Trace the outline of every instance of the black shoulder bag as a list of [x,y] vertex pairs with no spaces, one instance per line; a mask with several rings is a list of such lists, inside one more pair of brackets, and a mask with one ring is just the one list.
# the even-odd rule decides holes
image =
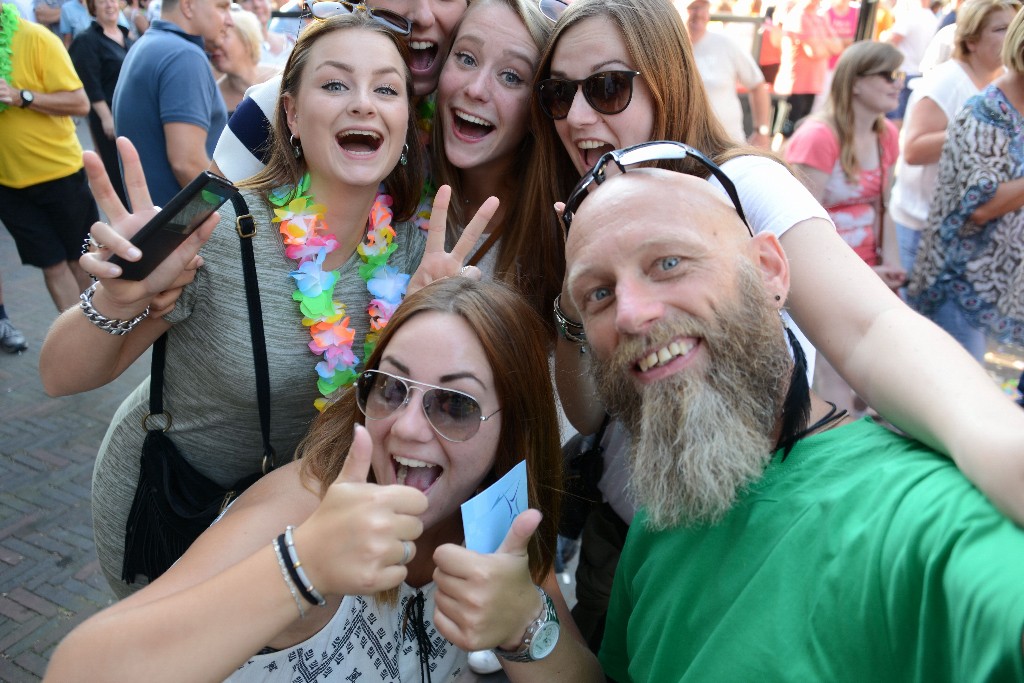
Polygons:
[[162,396],[166,335],[161,336],[154,344],[152,352],[150,407],[142,425],[147,432],[142,448],[139,481],[127,521],[122,578],[126,583],[133,583],[139,574],[153,581],[171,566],[232,500],[276,465],[269,435],[270,413],[269,374],[262,315],[252,241],[256,227],[244,198],[237,192],[232,198],[240,242],[250,326],[263,448],[262,471],[247,476],[224,488],[195,469],[184,459],[165,431],[171,426],[171,414],[165,414],[166,424],[163,429],[150,429],[147,423],[150,417],[163,413]]

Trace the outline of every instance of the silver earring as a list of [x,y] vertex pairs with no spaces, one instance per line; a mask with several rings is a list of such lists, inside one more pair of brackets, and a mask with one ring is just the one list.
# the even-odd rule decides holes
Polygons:
[[405,166],[408,162],[408,156],[409,146],[410,145],[406,144],[403,146],[403,150],[399,160],[400,165]]
[[303,155],[303,151],[302,149],[300,140],[293,134],[289,138],[289,144],[291,145],[293,154],[296,159],[301,159]]

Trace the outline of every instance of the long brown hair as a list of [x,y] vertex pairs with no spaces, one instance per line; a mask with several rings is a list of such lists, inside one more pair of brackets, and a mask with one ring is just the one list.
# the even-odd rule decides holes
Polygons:
[[[475,333],[491,367],[502,412],[501,429],[493,467],[483,483],[488,486],[525,458],[527,464],[529,504],[543,513],[543,519],[529,546],[529,565],[534,581],[539,584],[551,570],[555,550],[562,481],[560,444],[553,392],[549,372],[543,323],[521,297],[503,284],[456,277],[437,281],[408,297],[399,307],[382,333],[376,348],[366,363],[366,369],[376,369],[392,337],[406,323],[423,312],[439,312],[460,316]],[[355,391],[351,389],[316,418],[297,451],[302,460],[302,476],[319,483],[321,496],[340,473],[356,425],[365,421],[355,403]]]
[[[779,159],[758,149],[733,143],[712,110],[694,59],[691,44],[678,11],[666,0],[574,0],[561,16],[541,57],[534,83],[550,77],[553,54],[560,38],[570,28],[591,17],[606,17],[616,25],[624,39],[633,65],[640,73],[651,94],[655,113],[654,129],[649,140],[672,140],[689,144],[719,163],[741,155],[759,155]],[[534,133],[536,150],[529,168],[522,203],[535,212],[529,221],[539,235],[562,234],[552,204],[566,199],[580,177],[558,136],[552,121],[541,109],[535,96],[531,104],[531,127]],[[704,167],[686,160],[657,162],[656,166],[706,177],[710,174]],[[559,243],[558,266],[546,274],[560,287],[564,274],[564,244]]]
[[410,102],[413,95],[411,73],[407,67],[410,57],[409,48],[401,38],[372,18],[369,13],[361,10],[314,22],[302,31],[289,57],[284,70],[269,142],[270,154],[267,166],[257,174],[243,182],[240,186],[262,192],[266,192],[278,187],[297,184],[306,170],[305,158],[295,159],[289,140],[290,134],[284,102],[286,94],[297,98],[303,74],[308,63],[311,49],[318,40],[337,31],[348,30],[366,30],[386,36],[395,47],[406,65],[404,74],[409,114],[405,142],[408,147],[407,164],[398,164],[383,181],[387,192],[393,199],[392,209],[396,220],[406,220],[413,215],[419,202],[425,159],[425,151],[417,133],[414,108]]
[[[854,122],[853,91],[856,80],[866,75],[886,73],[896,70],[905,58],[898,49],[890,44],[871,41],[860,41],[846,48],[837,63],[824,113],[820,118],[835,128],[840,148],[840,164],[848,181],[857,182],[860,170],[860,164],[857,158],[854,141]],[[884,114],[879,114],[873,125],[874,132],[880,137],[886,131]],[[879,158],[880,169],[884,167],[885,160]]]
[[[548,319],[549,306],[562,285],[546,277],[545,263],[554,262],[562,256],[557,244],[557,235],[541,238],[530,220],[535,212],[524,202],[515,200],[519,182],[526,175],[529,162],[534,153],[534,137],[526,130],[508,174],[508,187],[512,192],[502,199],[505,212],[504,224],[498,248],[495,278],[519,290],[544,320]],[[432,176],[437,186],[448,184],[453,189],[448,214],[449,238],[453,240],[469,220],[461,200],[464,195],[463,173],[448,161],[445,151],[443,126],[439,122],[433,127],[430,151]],[[467,16],[481,6],[495,3],[507,7],[517,16],[529,34],[539,53],[544,50],[553,24],[541,14],[536,0],[474,0],[453,32],[447,50],[448,55]]]

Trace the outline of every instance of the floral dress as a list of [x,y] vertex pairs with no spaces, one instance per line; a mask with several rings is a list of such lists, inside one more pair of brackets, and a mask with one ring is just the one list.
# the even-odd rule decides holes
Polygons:
[[982,225],[974,224],[969,217],[980,206],[992,199],[999,184],[1024,176],[1024,119],[997,87],[990,85],[984,92],[971,98],[950,125],[941,158],[937,192],[922,239],[908,291],[911,304],[925,315],[933,314],[947,299],[955,302],[971,324],[1000,342],[1024,343],[1024,208],[1004,214]]

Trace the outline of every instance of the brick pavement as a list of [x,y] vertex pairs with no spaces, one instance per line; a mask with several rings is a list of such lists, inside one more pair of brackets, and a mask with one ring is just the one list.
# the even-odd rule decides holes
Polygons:
[[89,494],[94,457],[110,419],[123,397],[148,374],[148,353],[119,379],[106,387],[73,397],[49,398],[44,393],[38,375],[38,354],[46,332],[56,315],[40,270],[20,264],[13,241],[6,229],[0,228],[0,269],[5,307],[16,326],[25,334],[30,349],[17,356],[0,352],[0,681],[13,683],[40,679],[53,648],[74,626],[112,601],[113,597],[100,571],[93,546]]

